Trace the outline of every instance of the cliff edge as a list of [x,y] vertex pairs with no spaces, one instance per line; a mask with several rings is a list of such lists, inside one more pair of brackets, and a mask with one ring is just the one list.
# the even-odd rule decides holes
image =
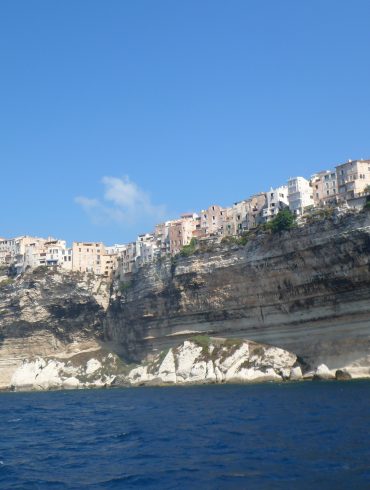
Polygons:
[[104,322],[105,338],[113,342],[122,356],[129,360],[139,362],[147,356],[175,346],[191,336],[199,334],[227,338],[242,338],[273,345],[296,353],[309,369],[325,362],[331,370],[364,359],[370,352],[370,218],[369,211],[318,220],[299,228],[274,234],[264,233],[251,234],[245,245],[219,244],[196,250],[193,255],[167,258],[145,266],[116,285]]

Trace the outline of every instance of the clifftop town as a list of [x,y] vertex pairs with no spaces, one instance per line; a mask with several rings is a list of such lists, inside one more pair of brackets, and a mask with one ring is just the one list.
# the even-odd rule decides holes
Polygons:
[[183,214],[179,219],[171,220],[156,225],[153,232],[139,235],[135,241],[127,244],[107,246],[100,242],[74,242],[69,248],[64,240],[24,236],[8,239],[0,239],[0,268],[14,275],[41,267],[56,267],[67,271],[88,272],[109,278],[115,274],[122,278],[158,258],[169,255],[175,256],[195,239],[199,241],[213,239],[218,240],[241,236],[248,231],[271,221],[282,210],[289,209],[296,218],[301,219],[316,210],[339,206],[349,208],[362,209],[370,192],[370,160],[350,160],[330,170],[320,171],[312,176],[310,180],[300,177],[290,178],[287,183],[269,191],[259,193],[225,208],[218,205],[213,205],[197,213]]
[[124,384],[196,382],[215,382],[295,379],[316,376],[332,378],[338,373],[345,378],[370,377],[369,295],[370,291],[370,211],[366,205],[365,211],[318,210],[307,217],[302,225],[277,233],[264,228],[251,231],[242,237],[223,240],[217,238],[200,241],[175,256],[169,255],[144,265],[122,279],[52,267],[36,267],[16,276],[0,278],[0,389],[39,389],[102,386],[118,382]]

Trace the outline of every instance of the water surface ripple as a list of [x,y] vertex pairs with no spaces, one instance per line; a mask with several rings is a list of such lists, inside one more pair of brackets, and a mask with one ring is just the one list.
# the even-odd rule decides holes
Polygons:
[[30,393],[0,393],[1,412],[0,425],[0,489],[119,489],[123,488],[190,489],[370,489],[370,382],[356,382],[312,382],[292,384],[229,385],[194,387],[150,388]]

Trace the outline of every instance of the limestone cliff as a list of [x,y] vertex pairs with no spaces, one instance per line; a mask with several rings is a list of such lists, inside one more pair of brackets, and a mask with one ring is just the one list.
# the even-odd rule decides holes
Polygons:
[[40,268],[13,279],[0,278],[0,388],[9,387],[15,370],[21,366],[24,360],[36,356],[48,359],[57,356],[61,359],[71,359],[82,352],[95,353],[101,349],[100,341],[103,337],[103,319],[109,300],[109,284],[103,279],[77,273],[61,272]]
[[368,211],[316,221],[303,227],[275,234],[252,234],[245,246],[215,245],[188,257],[169,258],[144,267],[130,277],[111,299],[105,320],[105,338],[114,342],[122,355],[127,359],[139,361],[144,357],[175,345],[192,335],[200,333],[214,336],[243,338],[278,346],[298,354],[308,366],[314,367],[323,362],[331,369],[344,366],[368,355],[370,344],[370,218]]
[[[39,269],[13,279],[0,276],[0,387],[77,387],[110,384],[121,369],[116,353],[126,362],[142,362],[199,334],[213,337],[245,339],[282,348],[297,355],[304,371],[319,376],[329,372],[333,378],[337,369],[341,369],[341,376],[370,377],[370,212],[343,216],[337,216],[278,234],[256,233],[249,235],[246,245],[204,243],[193,255],[164,259],[141,268],[138,272],[112,285],[105,279],[76,273]],[[315,373],[314,369],[321,364],[328,365]]]
[[300,367],[295,365],[297,359],[294,354],[278,348],[241,340],[213,338],[198,336],[157,356],[150,362],[131,370],[128,375],[123,378],[123,382],[130,385],[159,384],[214,383],[235,382],[278,381],[282,381],[295,376]]

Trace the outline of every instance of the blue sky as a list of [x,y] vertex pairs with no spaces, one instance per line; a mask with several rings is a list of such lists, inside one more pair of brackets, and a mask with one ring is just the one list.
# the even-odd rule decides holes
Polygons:
[[350,158],[370,158],[370,1],[314,0],[302,2],[295,0],[190,0],[86,1],[15,0],[0,3],[0,207],[0,236],[8,237],[23,234],[42,236],[51,235],[69,240],[102,240],[109,244],[131,241],[137,233],[149,231],[155,222],[216,203],[226,205],[285,181],[292,175],[310,176],[314,171],[331,167]]

